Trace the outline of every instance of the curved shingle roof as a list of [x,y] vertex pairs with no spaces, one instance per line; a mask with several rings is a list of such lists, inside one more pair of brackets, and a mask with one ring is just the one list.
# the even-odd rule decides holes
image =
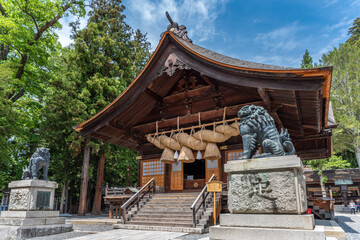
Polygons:
[[257,69],[272,70],[294,70],[297,68],[285,67],[259,63],[243,60],[230,57],[217,53],[202,47],[184,40],[175,35],[173,35],[180,42],[191,50],[207,58],[217,62],[221,63],[238,67]]

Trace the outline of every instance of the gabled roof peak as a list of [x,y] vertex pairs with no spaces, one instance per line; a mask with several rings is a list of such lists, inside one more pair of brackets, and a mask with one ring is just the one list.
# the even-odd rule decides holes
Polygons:
[[[176,35],[178,37],[190,43],[192,43],[192,41],[187,35],[187,33],[186,26],[182,25],[181,24],[180,27],[178,23],[173,21],[168,12],[167,13],[167,10],[165,14],[170,23],[167,27],[167,31],[169,31]],[[166,31],[159,36],[163,37],[163,36]]]

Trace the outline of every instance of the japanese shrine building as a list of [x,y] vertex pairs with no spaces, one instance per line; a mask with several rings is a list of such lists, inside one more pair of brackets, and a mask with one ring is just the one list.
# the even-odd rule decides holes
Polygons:
[[223,171],[224,164],[241,156],[242,148],[241,136],[235,136],[222,143],[218,143],[221,153],[221,160],[197,160],[192,163],[168,164],[160,163],[161,150],[146,140],[146,135],[156,132],[156,121],[160,132],[178,129],[178,121],[181,128],[199,125],[199,112],[202,124],[222,121],[225,108],[226,118],[235,118],[241,107],[252,104],[264,107],[274,119],[278,129],[287,128],[296,149],[296,154],[303,160],[324,158],[332,156],[332,128],[336,127],[329,101],[332,67],[327,67],[308,69],[296,69],[256,63],[232,58],[216,53],[192,43],[183,31],[175,26],[171,26],[163,33],[160,41],[150,60],[142,71],[126,90],[104,109],[90,119],[74,127],[82,136],[100,139],[138,152],[138,174],[139,184],[143,185],[154,177],[157,186],[164,187],[164,191],[175,191],[202,188],[213,173],[226,183],[226,175]]

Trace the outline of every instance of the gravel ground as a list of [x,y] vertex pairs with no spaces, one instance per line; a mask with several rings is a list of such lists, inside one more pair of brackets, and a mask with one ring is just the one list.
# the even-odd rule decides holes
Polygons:
[[336,216],[337,222],[341,228],[345,231],[347,240],[359,240],[360,238],[360,214],[350,214],[340,213],[336,213]]

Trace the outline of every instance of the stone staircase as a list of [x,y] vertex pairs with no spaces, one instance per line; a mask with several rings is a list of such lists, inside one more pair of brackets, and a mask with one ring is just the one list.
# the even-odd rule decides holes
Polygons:
[[169,231],[193,233],[204,233],[208,228],[210,219],[212,219],[213,205],[213,199],[209,196],[206,202],[206,211],[204,212],[200,209],[197,214],[197,224],[195,228],[193,226],[193,213],[190,207],[200,192],[180,192],[178,193],[157,193],[150,198],[142,199],[138,210],[136,206],[129,211],[127,215],[127,220],[126,224],[115,224],[114,228],[132,229],[141,230],[150,230]]
[[320,206],[316,205],[315,205],[313,201],[308,201],[308,208],[310,208],[311,209],[313,214],[316,219],[329,220],[333,219],[334,216],[333,215],[331,212],[328,212],[324,209],[320,208]]

